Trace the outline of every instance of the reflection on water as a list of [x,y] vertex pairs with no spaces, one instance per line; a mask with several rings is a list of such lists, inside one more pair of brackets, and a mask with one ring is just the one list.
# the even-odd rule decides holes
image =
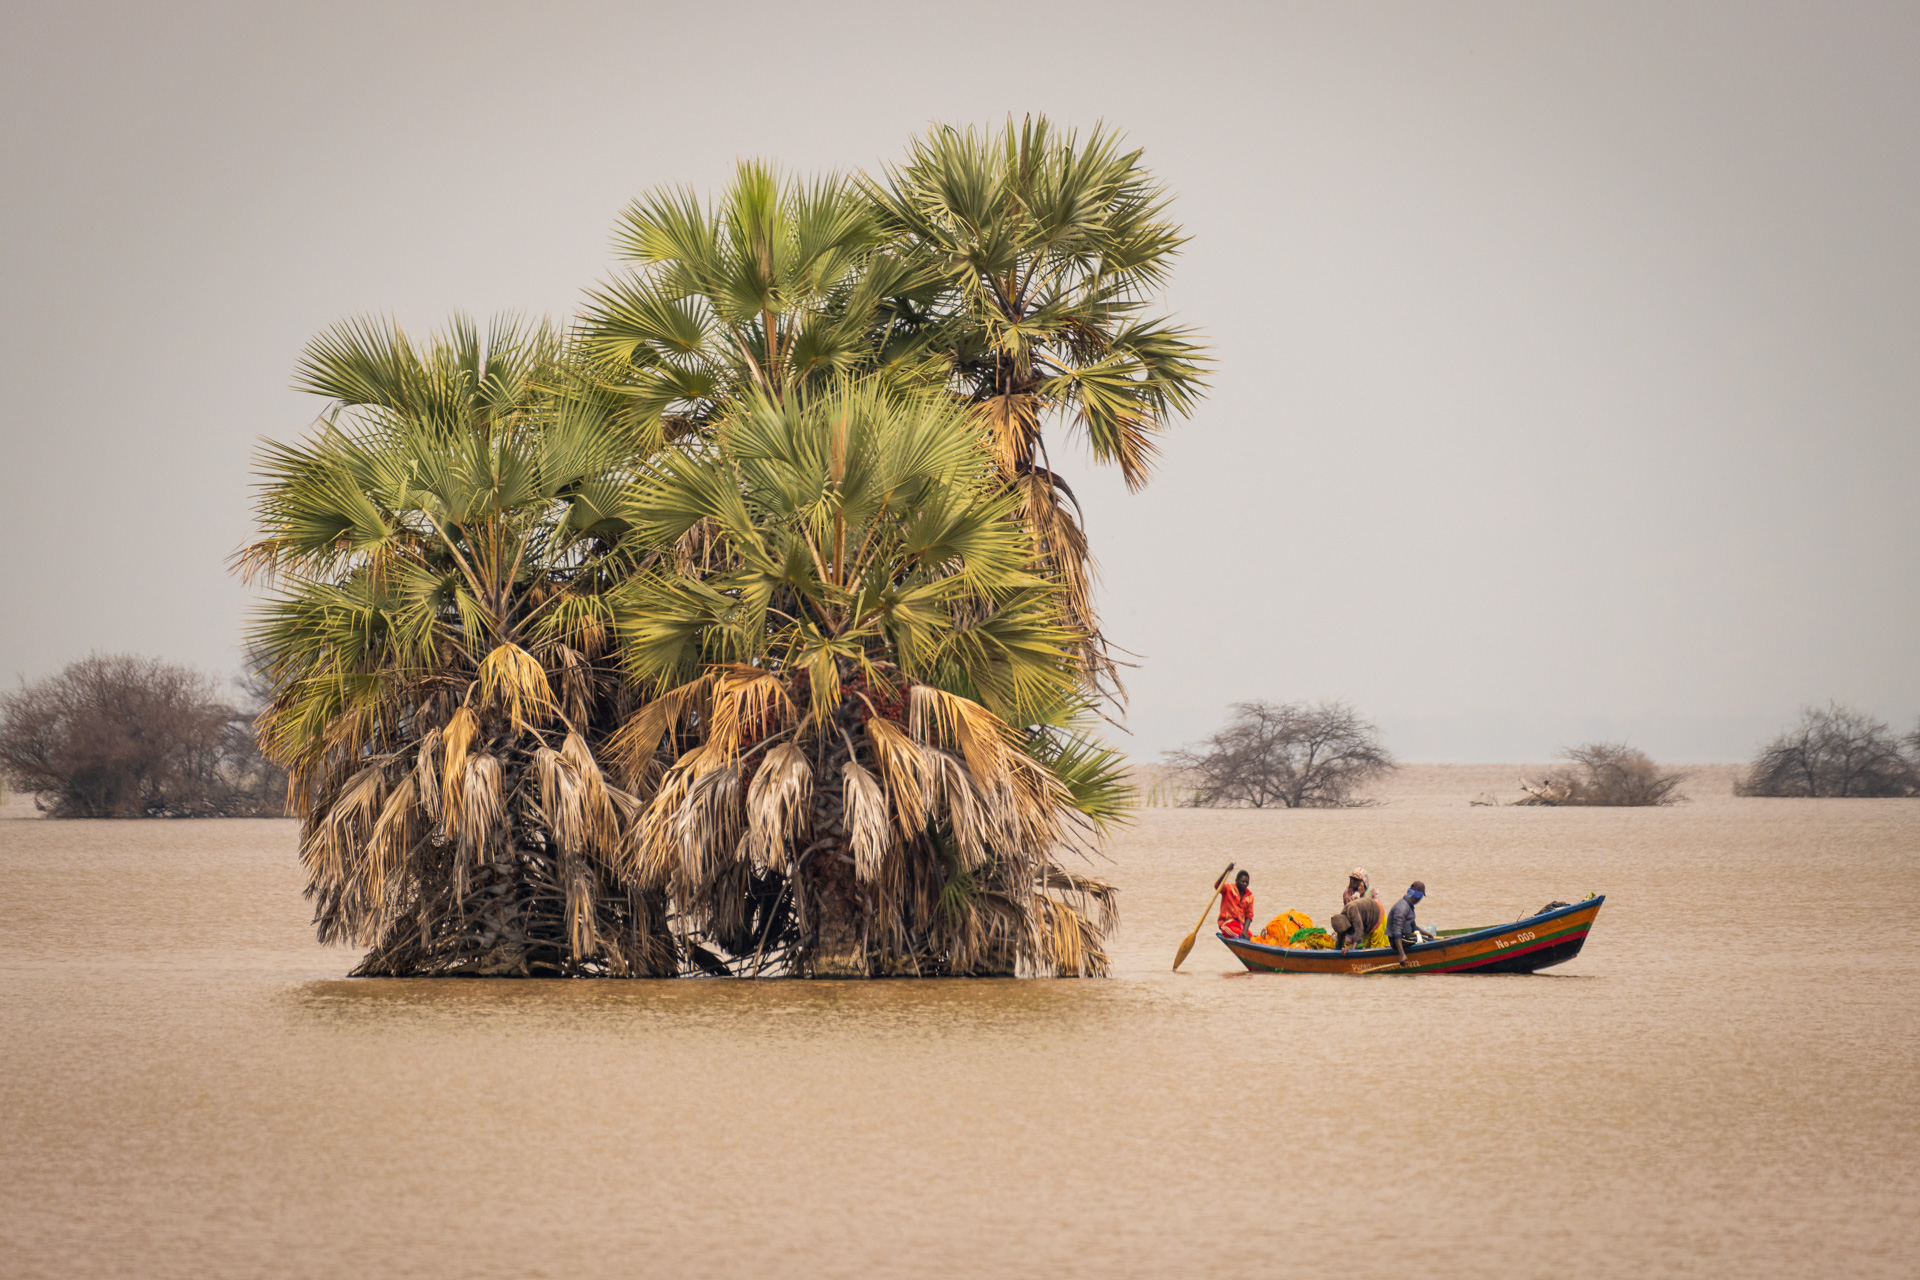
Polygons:
[[289,989],[286,997],[305,1025],[359,1027],[403,1025],[496,1033],[533,1020],[546,1030],[612,1035],[698,1033],[817,1039],[849,1036],[964,1036],[1008,1032],[1025,1035],[1063,1028],[1088,1030],[1127,1014],[1134,1004],[1102,982],[1095,991],[1071,990],[1070,984],[993,979],[798,983],[692,979],[667,982],[612,982],[557,980],[514,982],[337,979],[303,983]]
[[[286,823],[0,823],[0,1118],[0,1245],[7,1275],[623,1275],[695,1270],[809,1275],[1163,1274],[1203,1267],[1430,1274],[1634,1276],[1697,1272],[1911,1274],[1900,1232],[1920,1198],[1920,1118],[1911,1079],[1920,1039],[1920,959],[1864,928],[1920,908],[1920,802],[1747,801],[1712,793],[1679,810],[1591,812],[1467,808],[1508,774],[1425,768],[1404,774],[1390,805],[1349,813],[1147,813],[1104,868],[1125,890],[1112,981],[795,983],[344,980],[353,956],[311,943]],[[1166,968],[1228,858],[1252,869],[1261,918],[1297,906],[1324,920],[1350,866],[1367,865],[1385,891],[1426,880],[1425,924],[1493,924],[1593,890],[1610,895],[1584,956],[1533,977],[1352,979],[1246,975],[1205,935],[1181,975]]]

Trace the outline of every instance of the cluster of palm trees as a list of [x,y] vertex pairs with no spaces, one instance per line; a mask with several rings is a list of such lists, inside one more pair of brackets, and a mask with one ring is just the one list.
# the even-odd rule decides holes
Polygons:
[[297,384],[330,402],[314,434],[263,452],[256,538],[240,567],[272,588],[249,637],[275,695],[258,728],[264,750],[288,769],[320,938],[366,948],[361,974],[1085,975],[1105,972],[1112,887],[1062,866],[1060,855],[1124,814],[1131,799],[1119,762],[1087,729],[1117,683],[1091,597],[1091,561],[1072,492],[1049,459],[1048,430],[1075,431],[1135,487],[1148,478],[1157,434],[1203,390],[1207,361],[1195,335],[1147,312],[1181,242],[1162,188],[1111,132],[1078,137],[1030,119],[990,130],[934,130],[882,174],[801,182],[749,163],[713,202],[673,189],[636,200],[615,230],[625,272],[596,290],[569,328],[456,322],[420,344],[381,322],[342,323],[308,344]]

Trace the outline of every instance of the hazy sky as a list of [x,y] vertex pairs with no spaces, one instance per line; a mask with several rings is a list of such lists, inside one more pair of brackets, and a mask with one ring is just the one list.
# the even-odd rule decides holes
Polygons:
[[0,677],[40,677],[90,649],[136,651],[232,671],[248,597],[224,563],[248,534],[249,466],[257,438],[300,432],[319,405],[285,389],[301,342],[336,318],[381,311],[423,330],[454,311],[565,314],[610,266],[609,231],[621,205],[653,184],[720,185],[738,156],[767,156],[801,172],[876,165],[931,122],[992,122],[1011,112],[1122,126],[1172,188],[1192,239],[1167,305],[1211,334],[1221,366],[1212,398],[1168,439],[1159,478],[1140,496],[1076,463],[1114,638],[1136,652],[1132,750],[1148,754],[1209,731],[1236,698],[1350,698],[1409,760],[1537,759],[1594,735],[1623,735],[1668,760],[1739,759],[1807,701],[1848,700],[1911,728],[1920,701],[1920,5],[1900,4],[1141,4],[201,4],[8,3],[0,20],[0,310],[6,413],[0,428]]

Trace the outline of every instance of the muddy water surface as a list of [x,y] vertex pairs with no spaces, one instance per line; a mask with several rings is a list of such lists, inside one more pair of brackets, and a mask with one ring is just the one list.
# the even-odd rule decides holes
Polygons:
[[[1124,908],[1113,981],[823,984],[345,981],[353,956],[312,944],[287,823],[0,823],[0,1275],[172,1276],[1159,1275],[1210,1269],[1355,1275],[1913,1275],[1920,1180],[1920,956],[1906,939],[1920,906],[1920,801],[1738,801],[1711,775],[1681,808],[1632,812],[1469,808],[1469,796],[1511,782],[1511,769],[1410,768],[1375,809],[1327,813],[1149,811],[1109,852]],[[1428,926],[1489,924],[1595,890],[1610,897],[1583,957],[1535,977],[1374,979],[1249,976],[1204,938],[1181,975],[1166,966],[1228,858],[1252,869],[1261,917],[1295,906],[1323,920],[1355,862],[1392,890],[1424,878]]]

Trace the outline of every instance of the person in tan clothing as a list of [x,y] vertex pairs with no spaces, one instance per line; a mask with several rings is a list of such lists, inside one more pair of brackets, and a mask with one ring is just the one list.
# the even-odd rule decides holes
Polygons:
[[1380,924],[1382,910],[1376,898],[1357,896],[1345,903],[1341,912],[1335,914],[1329,922],[1334,936],[1336,946],[1343,951],[1365,946],[1368,939]]

